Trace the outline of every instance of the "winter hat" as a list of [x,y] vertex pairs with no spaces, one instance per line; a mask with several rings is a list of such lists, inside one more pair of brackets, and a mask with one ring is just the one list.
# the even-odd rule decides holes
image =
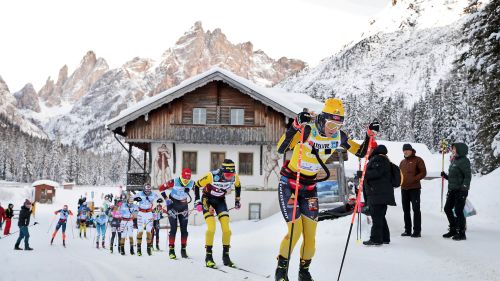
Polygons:
[[235,167],[235,165],[233,161],[229,159],[225,159],[222,164],[222,172],[225,173],[234,173],[236,172]]
[[182,174],[181,176],[182,178],[187,180],[191,179],[191,169],[187,168],[185,168],[182,170]]
[[342,120],[338,120],[343,122],[344,112],[344,108],[341,100],[336,98],[330,98],[325,101],[325,103],[322,112],[325,113],[333,115],[340,116]]
[[388,151],[386,146],[384,145],[378,145],[373,151],[371,155],[371,156],[378,155],[387,155]]
[[403,151],[408,150],[413,150],[413,149],[411,145],[412,144],[405,143],[407,144],[404,144],[402,149]]

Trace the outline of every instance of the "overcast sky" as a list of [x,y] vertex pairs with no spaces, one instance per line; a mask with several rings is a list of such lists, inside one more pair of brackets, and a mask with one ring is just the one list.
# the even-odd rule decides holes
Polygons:
[[359,36],[369,20],[375,17],[391,0],[254,0],[250,1],[234,0],[184,0],[180,1],[152,0],[133,1],[129,0],[13,0],[0,3],[0,74],[7,83],[11,92],[19,91],[27,82],[33,83],[37,92],[49,75],[55,80],[60,68],[66,63],[71,73],[89,49],[107,61],[111,68],[116,68],[136,56],[158,59],[165,50],[174,45],[177,39],[190,29],[196,21],[202,21],[205,30],[221,29],[232,43],[251,41],[256,49],[261,49],[275,59],[283,56],[301,59],[314,66],[322,59],[332,55],[346,43]]

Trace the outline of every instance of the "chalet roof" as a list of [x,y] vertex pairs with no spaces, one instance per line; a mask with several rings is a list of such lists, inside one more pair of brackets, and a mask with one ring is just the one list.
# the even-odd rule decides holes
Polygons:
[[290,93],[278,88],[267,88],[259,86],[250,81],[220,67],[214,67],[207,71],[186,80],[177,86],[171,88],[152,97],[146,99],[124,110],[116,117],[109,120],[106,124],[106,128],[113,131],[118,128],[125,125],[143,115],[188,93],[213,81],[222,81],[270,107],[288,117],[292,118],[304,108],[308,108],[317,111],[321,111],[322,103],[305,94],[295,93]]
[[32,187],[43,185],[46,185],[54,187],[59,187],[59,183],[49,180],[38,180],[32,183]]

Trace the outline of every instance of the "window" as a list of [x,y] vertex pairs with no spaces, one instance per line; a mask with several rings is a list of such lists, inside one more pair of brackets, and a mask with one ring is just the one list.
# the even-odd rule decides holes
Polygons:
[[253,153],[239,153],[239,164],[238,166],[240,175],[253,175]]
[[206,124],[206,108],[193,108],[193,124]]
[[187,151],[183,151],[182,166],[182,168],[189,168],[193,174],[196,174],[197,172],[197,152]]
[[249,220],[260,220],[261,218],[261,203],[250,203],[249,206]]
[[211,170],[215,170],[220,168],[225,158],[225,152],[211,152],[211,164],[210,168]]
[[231,109],[231,125],[244,125],[244,109]]

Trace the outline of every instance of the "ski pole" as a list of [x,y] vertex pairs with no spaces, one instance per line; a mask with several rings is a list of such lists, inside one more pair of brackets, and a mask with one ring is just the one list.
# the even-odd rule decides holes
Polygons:
[[50,231],[50,229],[51,229],[54,222],[57,216],[58,215],[54,215],[54,216],[51,222],[47,231],[47,235]]
[[374,133],[369,130],[368,132],[369,136],[369,142],[366,155],[365,154],[365,159],[364,166],[361,179],[360,180],[358,188],[358,192],[354,209],[351,220],[351,222],[344,251],[340,268],[337,281],[341,280],[340,279],[341,274],[346,255],[353,226],[356,215],[357,212],[360,204],[361,196],[361,192],[363,187],[365,174],[369,156],[371,154],[374,144]]
[[296,211],[297,203],[300,180],[301,164],[302,160],[303,142],[305,126],[301,124],[301,130],[299,146],[299,151],[297,165],[297,174],[294,195],[294,201],[292,214],[292,218],[290,236],[290,240],[288,248],[288,257],[287,262],[286,273],[288,276],[288,271],[290,259],[291,257],[292,245],[294,230]]
[[[442,172],[444,172],[444,157],[445,151],[447,147],[447,144],[445,139],[442,139],[441,142],[442,163]],[[440,177],[442,178],[441,197],[441,212],[443,212],[443,206],[444,188],[444,176]]]

